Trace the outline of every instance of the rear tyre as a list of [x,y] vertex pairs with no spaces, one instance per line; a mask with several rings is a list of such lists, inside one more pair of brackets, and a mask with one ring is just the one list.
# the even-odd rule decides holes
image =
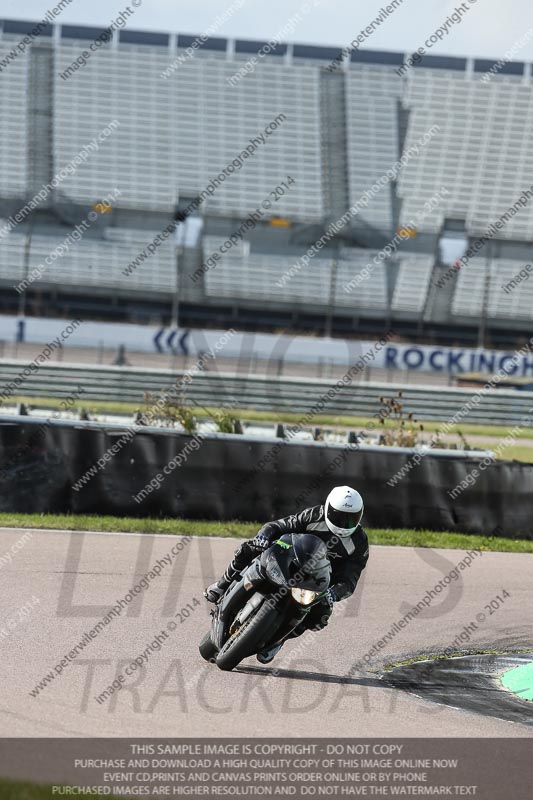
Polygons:
[[219,668],[225,671],[231,671],[245,658],[257,653],[265,643],[269,641],[277,628],[279,623],[279,610],[263,605],[252,615],[243,624],[226,642],[216,657],[216,663]]
[[218,651],[217,647],[213,643],[211,638],[211,634],[209,631],[203,638],[199,646],[199,650],[200,654],[204,660],[209,661],[214,661]]

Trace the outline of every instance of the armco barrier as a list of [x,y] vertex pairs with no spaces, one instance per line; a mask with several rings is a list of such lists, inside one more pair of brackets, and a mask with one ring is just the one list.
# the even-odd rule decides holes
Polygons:
[[[335,380],[328,380],[231,375],[217,372],[215,364],[210,364],[211,371],[198,373],[187,387],[186,395],[200,404],[220,407],[224,402],[232,407],[280,411],[286,410],[306,414],[322,397],[326,397],[321,413],[366,416],[370,416],[378,410],[378,396],[393,394],[401,388],[405,408],[421,420],[445,421],[461,410],[474,395],[477,390],[392,384],[354,382],[341,388],[328,399],[327,392],[335,386]],[[43,365],[38,371],[25,377],[14,392],[9,389],[26,365],[19,361],[7,361],[0,364],[0,397],[7,392],[6,403],[12,395],[36,397],[67,397],[81,385],[84,390],[84,402],[91,400],[142,403],[146,392],[153,393],[169,390],[179,382],[184,373],[167,370],[142,370],[128,367]],[[484,394],[463,418],[462,422],[499,425],[522,425],[533,406],[533,393],[497,389]]]
[[238,435],[210,434],[188,458],[139,504],[134,498],[191,441],[192,437],[164,429],[140,428],[109,462],[76,491],[73,487],[126,432],[126,428],[92,423],[45,422],[31,418],[5,417],[0,418],[0,469],[3,476],[0,511],[107,514],[118,515],[183,517],[222,520],[266,521],[323,501],[328,491],[336,484],[353,484],[364,494],[366,508],[365,524],[372,527],[400,527],[445,530],[533,539],[531,496],[533,489],[533,465],[511,462],[497,462],[479,473],[481,477],[454,500],[447,494],[479,464],[479,457],[448,451],[428,455],[393,487],[386,482],[412,458],[411,451],[394,448],[375,448],[273,439],[264,440]]

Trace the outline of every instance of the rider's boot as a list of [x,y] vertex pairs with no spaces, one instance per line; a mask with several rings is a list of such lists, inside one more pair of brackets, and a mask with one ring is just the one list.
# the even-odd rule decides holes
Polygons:
[[265,664],[270,663],[279,652],[283,646],[283,642],[282,642],[264,650],[257,654],[257,659],[260,663]]
[[207,587],[204,592],[204,596],[209,602],[213,603],[217,603],[222,597],[232,581],[225,580],[223,576],[223,578]]

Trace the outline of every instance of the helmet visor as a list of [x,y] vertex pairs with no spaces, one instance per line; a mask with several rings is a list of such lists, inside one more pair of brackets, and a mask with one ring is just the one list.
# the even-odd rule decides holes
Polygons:
[[328,507],[327,516],[329,521],[336,527],[346,530],[356,528],[360,521],[362,516],[362,510],[357,512],[346,512],[335,509],[331,505]]

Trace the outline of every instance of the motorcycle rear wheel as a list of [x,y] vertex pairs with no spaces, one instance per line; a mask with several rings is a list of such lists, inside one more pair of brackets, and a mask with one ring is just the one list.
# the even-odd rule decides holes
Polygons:
[[245,658],[257,653],[261,648],[271,637],[279,624],[279,610],[263,605],[243,623],[243,624],[225,643],[216,657],[216,663],[219,668],[225,671],[231,671]]

